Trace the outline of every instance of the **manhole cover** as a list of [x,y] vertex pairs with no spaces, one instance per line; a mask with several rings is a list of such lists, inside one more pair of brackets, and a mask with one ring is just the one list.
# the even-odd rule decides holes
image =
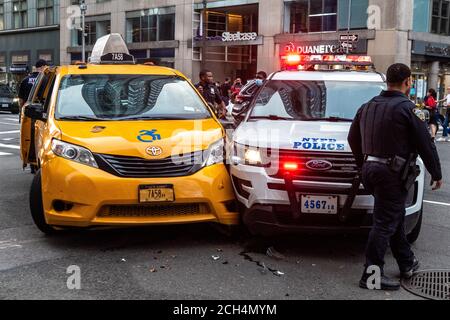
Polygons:
[[424,271],[416,273],[411,279],[402,281],[402,284],[405,289],[415,295],[425,298],[435,300],[450,300],[450,270],[432,270],[428,271]]

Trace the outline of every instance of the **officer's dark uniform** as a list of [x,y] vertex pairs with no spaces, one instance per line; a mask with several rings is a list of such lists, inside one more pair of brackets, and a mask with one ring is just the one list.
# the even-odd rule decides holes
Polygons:
[[39,75],[39,72],[34,72],[27,77],[22,81],[20,86],[19,91],[18,97],[24,101],[24,104],[28,99],[32,89]]
[[[406,272],[413,265],[414,255],[406,238],[404,226],[405,205],[408,192],[401,181],[401,172],[394,172],[389,165],[382,162],[398,156],[407,159],[414,153],[419,154],[424,162],[434,181],[440,181],[442,177],[440,162],[437,151],[425,124],[414,112],[415,106],[403,93],[395,91],[383,91],[382,93],[360,108],[350,130],[348,140],[358,163],[363,168],[362,172],[363,182],[367,190],[373,194],[375,198],[374,219],[373,228],[370,234],[366,252],[366,267],[373,266],[379,266],[383,271],[385,254],[389,244],[402,272]],[[373,161],[366,161],[368,156],[372,157]]]
[[[196,88],[202,87],[203,88],[203,92],[202,94],[207,103],[215,110],[216,110],[217,114],[219,115],[223,112],[221,103],[222,104],[223,100],[219,90],[215,84],[203,83],[197,83]],[[215,106],[217,105],[218,107]]]

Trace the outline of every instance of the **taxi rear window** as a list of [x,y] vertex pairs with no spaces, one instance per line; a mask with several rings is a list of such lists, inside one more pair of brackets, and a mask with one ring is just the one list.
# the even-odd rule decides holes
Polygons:
[[57,105],[55,116],[57,120],[124,120],[162,120],[166,119],[187,120],[206,119],[211,118],[211,113],[189,83],[184,79],[173,76],[141,75],[68,75],[63,78],[60,85]]

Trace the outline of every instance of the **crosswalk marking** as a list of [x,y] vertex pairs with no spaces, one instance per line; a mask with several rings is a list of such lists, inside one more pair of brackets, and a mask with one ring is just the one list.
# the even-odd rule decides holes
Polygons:
[[11,131],[8,131],[0,132],[0,135],[4,135],[11,134],[20,133],[20,130],[15,130]]
[[0,122],[0,124],[4,125],[15,126],[19,126],[19,123],[4,122]]
[[11,145],[5,144],[0,143],[0,148],[12,149],[19,150],[20,150],[20,146],[15,145]]

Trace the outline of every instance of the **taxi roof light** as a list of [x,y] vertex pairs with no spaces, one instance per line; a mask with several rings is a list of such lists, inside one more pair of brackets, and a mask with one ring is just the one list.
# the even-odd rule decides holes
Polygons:
[[116,33],[113,33],[102,37],[98,39],[94,46],[91,56],[89,60],[91,64],[134,64],[135,62],[134,57],[130,54],[127,46],[124,40],[120,34]]

